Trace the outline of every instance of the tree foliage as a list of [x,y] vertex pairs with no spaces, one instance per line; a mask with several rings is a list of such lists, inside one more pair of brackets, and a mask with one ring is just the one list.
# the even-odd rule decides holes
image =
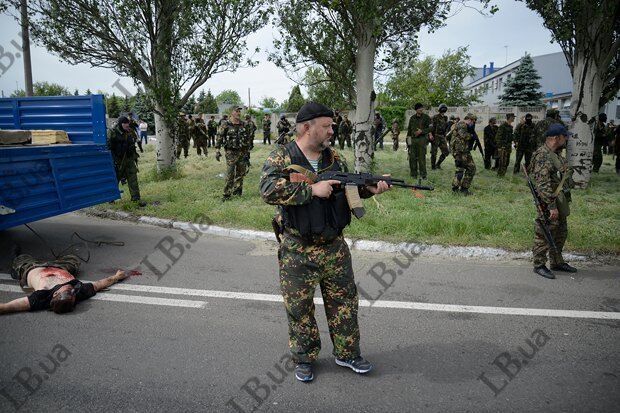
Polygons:
[[[68,88],[57,83],[54,83],[43,81],[39,82],[35,82],[33,85],[33,96],[67,96],[72,94]],[[15,97],[25,97],[26,95],[25,90],[21,89],[16,91],[10,96]]]
[[218,113],[218,107],[217,102],[209,89],[206,96],[202,90],[198,100],[198,113],[203,113],[207,114]]
[[459,47],[454,51],[448,50],[438,59],[431,56],[416,60],[409,64],[399,65],[385,84],[383,92],[390,103],[411,108],[418,102],[432,106],[437,106],[442,103],[452,106],[467,106],[478,101],[477,97],[465,89],[464,80],[473,73],[473,68],[470,64],[470,58],[465,47]]
[[540,92],[541,86],[538,81],[540,77],[534,66],[533,59],[527,53],[521,60],[519,67],[515,71],[513,77],[506,82],[503,94],[499,96],[501,106],[543,106],[542,99],[544,95]]
[[216,98],[217,104],[243,105],[243,102],[238,92],[234,90],[228,89],[218,94]]
[[295,85],[292,89],[289,97],[285,105],[285,110],[288,112],[297,112],[306,101],[302,94],[299,86]]
[[[585,62],[585,66],[593,62],[599,71],[603,81],[603,90],[598,106],[601,107],[615,97],[620,89],[620,1],[613,0],[520,0],[525,2],[528,7],[536,12],[542,17],[545,27],[551,31],[554,40],[559,44],[563,51],[572,74],[579,59]],[[572,97],[576,104],[576,113],[580,111],[581,96],[586,85],[581,86],[579,96]]]
[[121,108],[119,101],[120,98],[118,97],[113,93],[111,96],[106,99],[106,106],[107,116],[114,119],[119,117],[120,116]]
[[308,99],[312,101],[320,102],[330,107],[343,109],[352,106],[353,97],[346,95],[348,88],[343,88],[329,79],[321,67],[309,67],[306,71],[303,83],[307,87],[308,95]]
[[[161,145],[163,151],[158,158],[158,168],[167,168],[173,164],[173,142],[169,132],[176,124],[177,113],[198,88],[216,73],[234,71],[242,65],[247,50],[246,37],[265,25],[269,15],[269,0],[76,0],[29,0],[33,36],[50,51],[71,64],[85,63],[95,67],[111,68],[120,76],[128,76],[144,86],[146,92],[154,102],[154,109],[163,120]],[[254,61],[246,60],[246,65],[254,65]]]
[[272,97],[269,97],[263,96],[259,102],[259,106],[270,109],[275,109],[279,107],[279,105],[276,99]]

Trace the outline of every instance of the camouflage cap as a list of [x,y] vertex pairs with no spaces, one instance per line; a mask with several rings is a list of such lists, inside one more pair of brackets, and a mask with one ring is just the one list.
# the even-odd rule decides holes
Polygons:
[[548,109],[546,113],[546,116],[551,117],[557,116],[558,113],[559,115],[559,111],[556,109],[550,108],[552,109]]
[[475,120],[477,119],[474,114],[470,113],[468,113],[468,115],[467,113],[463,119],[466,120],[466,119]]

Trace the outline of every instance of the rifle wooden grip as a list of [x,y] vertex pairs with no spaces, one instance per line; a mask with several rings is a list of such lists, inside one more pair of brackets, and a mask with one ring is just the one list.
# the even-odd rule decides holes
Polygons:
[[359,191],[357,185],[353,184],[345,184],[345,192],[348,204],[354,216],[358,219],[364,216],[365,212],[364,208],[363,203],[359,195]]

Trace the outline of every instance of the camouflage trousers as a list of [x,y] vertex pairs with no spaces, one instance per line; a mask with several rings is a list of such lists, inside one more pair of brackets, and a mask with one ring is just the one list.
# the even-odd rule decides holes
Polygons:
[[505,175],[510,162],[511,148],[498,148],[499,165],[497,170],[498,176],[503,176]]
[[[431,143],[431,164],[432,168],[434,168],[442,163],[444,159],[448,156],[449,152],[447,141],[445,136],[435,136],[433,141]],[[438,163],[437,160],[437,154],[439,149],[441,153]]]
[[61,256],[54,260],[44,261],[46,260],[37,260],[27,254],[21,254],[14,259],[11,269],[11,278],[18,280],[21,287],[25,287],[29,284],[27,278],[30,271],[35,268],[48,267],[52,267],[64,269],[75,277],[79,274],[80,260],[76,255],[67,255]]
[[594,144],[593,157],[592,161],[593,165],[593,172],[599,172],[601,166],[603,161],[602,145],[598,144]]
[[338,137],[339,146],[341,150],[345,148],[345,142],[347,146],[349,148],[351,148],[351,134],[346,134],[342,133],[344,134],[339,134]]
[[247,163],[245,159],[246,151],[242,150],[226,150],[225,155],[227,166],[226,180],[224,190],[224,197],[229,197],[232,195],[241,195],[243,186],[243,179],[246,173]]
[[468,151],[464,153],[455,153],[454,156],[456,169],[452,184],[453,188],[457,188],[468,189],[471,185],[474,176],[476,172],[476,166],[472,157]]
[[528,150],[517,149],[516,153],[516,157],[515,164],[513,172],[514,174],[518,174],[520,172],[521,166],[521,161],[524,157],[525,166],[528,171],[529,171],[530,166],[529,166],[533,151],[528,149]]
[[194,139],[194,146],[196,149],[199,156],[204,152],[204,155],[207,156],[208,154],[208,138],[205,137],[203,138]]
[[395,151],[397,151],[399,146],[399,134],[392,133],[393,149]]
[[190,143],[189,139],[185,140],[182,140],[178,142],[177,141],[176,152],[176,158],[179,159],[181,154],[182,149],[183,151],[184,156],[186,159],[189,155],[189,151]]
[[426,179],[427,175],[426,164],[426,160],[427,144],[428,142],[426,138],[412,138],[412,143],[408,148],[410,172],[411,177],[416,178],[418,177],[418,170],[420,174],[422,179]]
[[138,168],[135,160],[131,159],[125,159],[115,164],[115,170],[117,178],[117,182],[121,182],[121,180],[126,180],[132,200],[140,200],[141,197],[139,187],[138,178],[137,176],[138,172]]
[[565,262],[562,256],[562,252],[568,233],[566,217],[559,217],[559,219],[555,221],[550,221],[549,229],[559,251],[555,252],[551,251],[549,246],[545,238],[543,230],[538,221],[535,221],[535,231],[533,251],[533,262],[535,267],[545,265],[547,261],[547,253],[548,253],[551,266],[559,265]]
[[289,347],[295,362],[311,362],[317,359],[321,346],[320,334],[314,314],[315,308],[313,300],[316,287],[320,285],[328,325],[333,346],[333,353],[337,358],[351,359],[360,355],[360,335],[357,317],[358,309],[358,295],[353,274],[350,251],[343,237],[339,237],[332,242],[324,245],[302,244],[285,235],[278,252],[280,275],[280,286],[287,314],[289,335]]

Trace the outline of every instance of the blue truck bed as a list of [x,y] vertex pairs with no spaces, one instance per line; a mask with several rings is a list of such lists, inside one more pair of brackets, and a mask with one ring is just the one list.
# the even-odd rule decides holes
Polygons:
[[66,131],[72,144],[0,146],[0,230],[46,218],[120,198],[113,162],[106,145],[106,128],[104,99],[102,95],[12,98],[0,98],[0,129],[49,129]]

